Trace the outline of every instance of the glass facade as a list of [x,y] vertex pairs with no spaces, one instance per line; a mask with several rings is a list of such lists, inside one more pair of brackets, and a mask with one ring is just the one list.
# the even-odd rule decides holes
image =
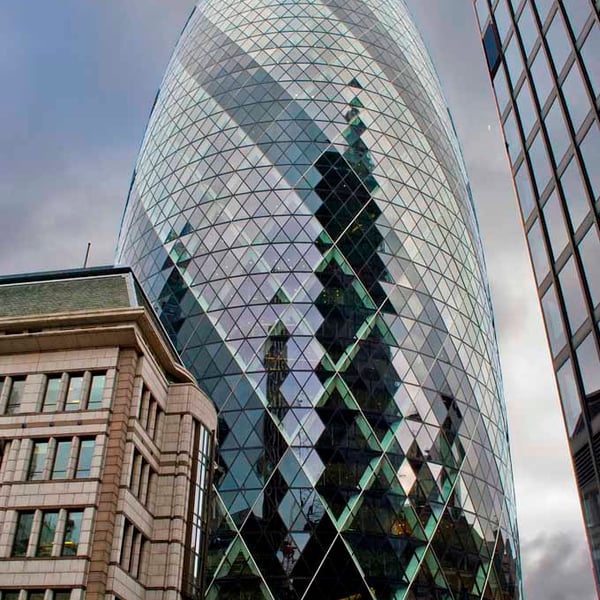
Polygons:
[[[451,119],[426,51],[403,3],[396,0],[229,1],[201,0],[185,27],[158,94],[135,170],[117,252],[118,261],[132,264],[183,358],[219,409],[219,448],[207,548],[206,597],[212,600],[413,600],[429,598],[509,600],[521,598],[516,523],[505,414],[488,289],[470,191]],[[533,103],[532,92],[525,90],[522,102]]]
[[[475,0],[481,35],[507,143],[517,148],[509,156],[541,302],[590,543],[597,583],[600,575],[600,522],[597,517],[600,497],[600,416],[600,369],[598,325],[599,318],[600,254],[598,210],[600,161],[599,124],[600,30],[599,3],[591,0],[511,0],[507,20],[498,21],[496,0]],[[534,90],[532,102],[524,106],[520,100],[522,88]],[[530,168],[533,172],[536,186],[532,189],[523,181]],[[498,93],[499,86],[509,79],[511,88]]]

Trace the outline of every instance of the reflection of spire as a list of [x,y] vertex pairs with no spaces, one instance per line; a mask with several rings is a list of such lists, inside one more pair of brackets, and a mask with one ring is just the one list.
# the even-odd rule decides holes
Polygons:
[[287,447],[283,438],[274,421],[281,423],[288,409],[287,403],[281,391],[281,387],[289,371],[287,360],[287,346],[290,336],[288,331],[284,324],[280,322],[272,327],[265,344],[264,359],[264,367],[267,374],[266,381],[266,393],[267,403],[271,418],[265,415],[264,424],[265,468],[265,478],[271,477],[264,490],[263,509],[263,519],[268,520],[277,514],[278,506],[286,492],[285,483],[280,473],[276,469]]

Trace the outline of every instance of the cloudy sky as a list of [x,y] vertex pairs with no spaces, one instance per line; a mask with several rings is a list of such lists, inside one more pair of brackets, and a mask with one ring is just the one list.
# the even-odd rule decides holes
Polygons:
[[[177,36],[195,0],[30,0],[1,0],[0,5],[0,211],[3,226],[0,238],[0,274],[81,266],[88,240],[92,242],[91,265],[110,263],[134,163],[152,102]],[[529,263],[477,34],[471,0],[407,0],[436,64],[454,118],[468,166],[484,242],[497,324],[511,431],[525,586],[528,600],[594,600],[595,595],[579,507]]]

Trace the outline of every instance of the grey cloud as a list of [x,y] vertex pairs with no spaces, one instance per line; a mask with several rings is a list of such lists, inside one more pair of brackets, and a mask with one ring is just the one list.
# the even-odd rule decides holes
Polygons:
[[523,545],[524,555],[524,562],[523,566],[525,583],[529,591],[528,600],[595,600],[597,597],[593,589],[589,587],[589,575],[590,566],[589,555],[582,549],[578,539],[566,532],[552,532],[540,536]]

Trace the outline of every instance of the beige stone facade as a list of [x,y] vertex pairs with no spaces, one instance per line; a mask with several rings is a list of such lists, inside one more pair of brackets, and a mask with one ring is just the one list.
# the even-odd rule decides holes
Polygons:
[[214,407],[184,368],[143,299],[130,271],[106,269],[0,279],[0,600],[171,600],[197,597],[201,592],[201,566],[205,544],[204,533],[216,421]]

